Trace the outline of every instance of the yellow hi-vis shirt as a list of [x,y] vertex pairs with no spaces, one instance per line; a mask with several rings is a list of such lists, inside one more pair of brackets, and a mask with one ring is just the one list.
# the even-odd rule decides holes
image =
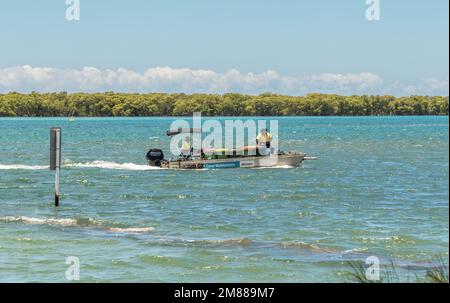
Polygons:
[[261,133],[259,133],[256,139],[259,141],[257,142],[265,143],[270,142],[272,139],[272,135],[269,133],[267,131],[265,135],[264,135]]
[[189,151],[191,147],[190,144],[190,142],[188,142],[184,141],[182,145],[182,148],[180,149],[185,150]]
[[184,154],[189,154],[191,151],[191,143],[189,142],[184,141],[183,144],[182,146],[181,144],[181,152]]

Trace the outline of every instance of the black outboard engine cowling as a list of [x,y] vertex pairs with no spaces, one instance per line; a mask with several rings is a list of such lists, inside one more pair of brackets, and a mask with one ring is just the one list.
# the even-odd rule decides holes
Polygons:
[[148,163],[151,166],[161,166],[161,164],[164,159],[164,155],[162,150],[158,149],[150,149],[146,155]]

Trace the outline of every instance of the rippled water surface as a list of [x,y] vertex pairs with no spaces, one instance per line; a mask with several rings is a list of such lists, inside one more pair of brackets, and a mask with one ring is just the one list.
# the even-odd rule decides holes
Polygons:
[[[340,272],[344,269],[346,260],[365,260],[366,256],[376,255],[384,262],[392,260],[403,266],[425,266],[432,256],[441,255],[448,259],[449,219],[449,117],[279,117],[279,137],[282,150],[299,150],[318,157],[318,161],[310,161],[297,168],[243,169],[188,171],[153,169],[145,165],[145,153],[151,147],[163,147],[167,154],[169,139],[164,135],[173,118],[116,118],[77,119],[74,123],[64,119],[0,119],[0,281],[46,281],[65,282],[66,257],[77,256],[81,263],[81,281],[213,282],[217,281],[238,282],[242,281],[279,282],[341,281]],[[53,174],[48,169],[49,129],[60,125],[63,129],[63,169],[61,173],[62,205],[56,210],[52,205]]]

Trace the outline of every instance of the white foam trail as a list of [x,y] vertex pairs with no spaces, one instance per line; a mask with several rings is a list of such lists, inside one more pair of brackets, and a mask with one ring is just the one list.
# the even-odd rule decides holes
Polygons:
[[[96,161],[81,163],[77,163],[67,162],[63,163],[62,167],[73,168],[98,168],[102,169],[125,170],[132,170],[137,171],[152,170],[165,169],[159,167],[147,165],[143,165],[131,163],[119,163],[107,161],[98,160]],[[12,165],[4,165],[0,164],[0,170],[39,170],[48,169],[50,166],[42,166],[34,165],[36,166],[14,164]],[[294,166],[284,165],[278,165],[280,166],[261,167],[253,168],[256,169],[286,169],[295,168]]]
[[[71,168],[98,168],[103,169],[126,170],[133,170],[137,171],[150,170],[161,169],[163,168],[146,165],[142,165],[131,163],[122,163],[124,164],[114,162],[97,160],[99,161],[86,162],[84,163],[78,163],[66,162],[62,164],[62,167]],[[0,164],[0,170],[41,170],[48,169],[50,166],[31,165],[11,164]]]
[[30,165],[26,165],[14,164],[8,165],[0,164],[0,170],[40,170],[47,169],[50,167],[48,166],[40,166],[34,165],[36,166]]
[[288,169],[295,168],[294,166],[286,165],[280,165],[276,166],[272,166],[264,167],[259,167],[253,169]]
[[162,168],[145,165],[140,165],[132,163],[124,163],[122,164],[114,162],[104,161],[92,161],[94,162],[78,163],[67,163],[62,166],[64,167],[87,168],[113,169],[116,170],[136,170],[140,171],[145,170],[151,170],[160,169]]

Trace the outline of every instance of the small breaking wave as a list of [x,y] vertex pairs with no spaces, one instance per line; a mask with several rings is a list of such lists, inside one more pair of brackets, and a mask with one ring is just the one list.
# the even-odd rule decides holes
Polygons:
[[295,248],[306,249],[314,252],[331,253],[337,253],[338,251],[336,250],[324,247],[320,247],[314,244],[302,242],[303,241],[300,241],[296,242],[285,242],[280,245],[284,248]]
[[368,248],[367,247],[364,247],[360,248],[355,248],[343,251],[342,253],[345,254],[355,254],[362,253],[368,251]]
[[116,224],[112,224],[109,222],[94,219],[90,218],[39,218],[23,216],[7,216],[5,217],[0,217],[0,223],[14,223],[18,224],[39,225],[55,226],[64,227],[86,227],[91,226],[103,229],[109,232],[120,233],[133,233],[131,234],[151,232],[155,231],[155,227],[115,227],[110,225],[118,225]]
[[0,164],[0,170],[40,170],[47,169],[50,167],[48,166],[28,165],[12,164],[7,165],[3,164]]
[[180,245],[194,247],[214,247],[231,246],[231,247],[248,246],[254,244],[254,242],[247,238],[242,238],[220,239],[188,239],[180,237],[166,236],[158,236],[154,238],[147,239],[147,243],[157,244],[164,245],[176,246]]
[[237,246],[247,246],[252,244],[253,243],[250,239],[246,238],[239,238],[235,239],[231,239],[215,240],[216,239],[208,240],[204,240],[194,241],[200,244],[214,245]]
[[101,225],[101,221],[99,221],[89,218],[38,218],[22,216],[15,217],[13,216],[8,216],[6,217],[0,217],[0,222],[9,223],[18,223],[34,225],[39,225],[62,226],[72,226]]
[[355,239],[364,243],[374,243],[378,242],[395,243],[404,243],[415,244],[415,240],[406,237],[400,236],[389,236],[387,237],[365,237],[355,238]]
[[305,249],[310,251],[316,253],[335,254],[345,256],[343,255],[361,254],[369,250],[368,249],[367,247],[355,248],[341,251],[336,249],[326,247],[322,247],[315,244],[298,241],[299,242],[285,242],[280,245],[284,248],[297,249]]
[[144,233],[151,232],[155,231],[155,228],[153,227],[132,228],[116,228],[113,227],[106,229],[111,232],[122,233]]

